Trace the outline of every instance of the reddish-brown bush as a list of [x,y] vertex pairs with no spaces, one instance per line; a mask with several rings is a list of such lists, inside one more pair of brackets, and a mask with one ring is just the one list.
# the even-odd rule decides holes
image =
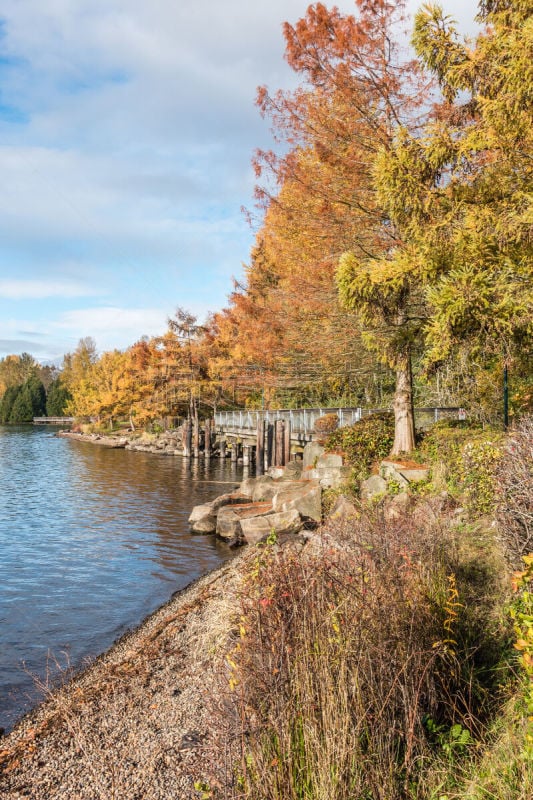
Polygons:
[[517,567],[521,565],[521,556],[533,551],[533,417],[527,416],[522,419],[510,435],[505,445],[503,457],[499,464],[496,477],[496,482],[498,493],[498,517],[502,536],[510,559]]

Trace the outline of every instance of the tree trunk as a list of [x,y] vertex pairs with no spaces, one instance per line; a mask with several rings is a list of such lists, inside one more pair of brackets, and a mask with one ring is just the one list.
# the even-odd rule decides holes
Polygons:
[[414,417],[413,402],[411,358],[409,354],[398,363],[396,371],[396,386],[393,404],[395,419],[395,432],[394,443],[391,455],[399,455],[403,453],[410,453],[415,447]]

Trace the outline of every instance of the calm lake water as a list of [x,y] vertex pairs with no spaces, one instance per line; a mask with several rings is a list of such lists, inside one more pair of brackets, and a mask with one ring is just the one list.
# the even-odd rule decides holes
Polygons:
[[42,428],[0,428],[0,726],[9,729],[20,715],[41,699],[35,687],[35,677],[43,678],[55,664],[77,666],[108,648],[118,636],[141,621],[179,589],[232,556],[231,551],[212,537],[190,535],[187,522],[191,507],[223,494],[242,479],[236,466],[212,458],[211,464],[188,462],[183,459],[106,448],[56,437],[53,430]]

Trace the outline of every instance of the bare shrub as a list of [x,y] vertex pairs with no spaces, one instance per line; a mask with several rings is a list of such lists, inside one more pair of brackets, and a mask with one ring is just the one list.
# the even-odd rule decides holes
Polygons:
[[390,526],[369,518],[352,523],[349,529],[318,537],[302,549],[270,545],[255,561],[243,590],[238,641],[228,660],[233,701],[242,723],[239,788],[234,796],[265,800],[346,800],[353,798],[392,800],[406,797],[431,750],[428,719],[440,730],[455,724],[473,726],[468,684],[458,665],[455,631],[461,608],[448,558],[452,546],[444,529],[435,523],[430,535],[405,518]]
[[503,458],[499,465],[496,478],[499,498],[497,514],[503,539],[510,559],[514,565],[520,566],[522,556],[533,550],[533,416],[526,416],[518,423],[514,431],[510,434],[505,446]]

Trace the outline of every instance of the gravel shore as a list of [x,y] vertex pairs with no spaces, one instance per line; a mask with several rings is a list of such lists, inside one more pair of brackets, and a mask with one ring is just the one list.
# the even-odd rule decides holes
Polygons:
[[220,692],[220,677],[225,671],[224,655],[230,643],[243,564],[251,555],[245,552],[176,595],[133,632],[126,635],[92,665],[56,691],[0,741],[0,797],[4,800],[162,800],[189,800],[202,796],[193,785],[203,782],[214,788],[228,785],[228,767],[220,724],[213,717],[214,700]]

